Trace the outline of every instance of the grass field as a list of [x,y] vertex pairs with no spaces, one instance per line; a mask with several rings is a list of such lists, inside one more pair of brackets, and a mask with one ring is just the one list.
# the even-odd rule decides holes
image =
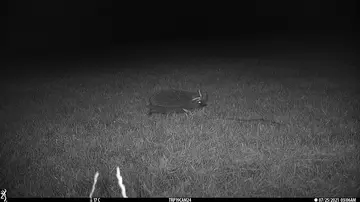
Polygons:
[[[199,58],[186,60],[146,61],[106,64],[111,71],[71,73],[49,77],[31,77],[21,81],[17,80],[6,84],[0,107],[1,112],[0,188],[6,188],[8,197],[88,197],[96,170],[100,172],[99,184],[94,196],[107,197],[121,196],[115,179],[116,166],[120,167],[129,197],[345,197],[356,197],[360,188],[360,130],[359,125],[360,99],[357,81],[343,75],[344,71],[341,66],[332,67],[311,60],[309,64],[274,59],[260,60],[251,58],[240,60]],[[209,106],[191,114],[176,114],[147,116],[146,102],[149,96],[157,90],[171,88],[195,91],[200,87],[209,93]],[[226,117],[250,118],[264,118],[280,122],[282,127],[276,127],[260,122],[240,122],[225,120]]]

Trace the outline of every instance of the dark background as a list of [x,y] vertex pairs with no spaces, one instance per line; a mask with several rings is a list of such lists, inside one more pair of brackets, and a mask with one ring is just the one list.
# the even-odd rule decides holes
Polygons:
[[131,5],[124,1],[56,1],[9,1],[7,14],[4,18],[7,24],[5,28],[5,44],[2,49],[3,60],[7,65],[12,64],[27,63],[34,60],[70,62],[80,58],[115,58],[119,61],[126,60],[134,60],[145,57],[184,56],[192,55],[209,57],[213,55],[228,57],[263,55],[276,52],[283,52],[288,50],[306,52],[310,50],[335,52],[341,55],[350,55],[356,61],[359,30],[357,16],[357,1],[286,1],[277,3],[272,1],[241,1],[236,4],[230,5],[206,2],[198,4],[182,2],[158,3],[150,2],[135,2]]

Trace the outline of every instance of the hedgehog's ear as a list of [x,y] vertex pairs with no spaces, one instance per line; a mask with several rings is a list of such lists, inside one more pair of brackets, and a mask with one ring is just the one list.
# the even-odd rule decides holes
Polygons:
[[191,100],[191,101],[195,101],[200,102],[202,98],[201,95],[202,97],[200,90],[198,90],[198,94],[200,94]]

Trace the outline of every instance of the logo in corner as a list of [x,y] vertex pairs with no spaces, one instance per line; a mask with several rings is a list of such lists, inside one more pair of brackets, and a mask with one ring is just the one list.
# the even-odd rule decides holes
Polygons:
[[7,199],[6,194],[7,190],[6,189],[2,189],[4,190],[1,190],[0,195],[1,193],[1,198],[0,199],[3,199],[5,201],[3,202],[7,202]]

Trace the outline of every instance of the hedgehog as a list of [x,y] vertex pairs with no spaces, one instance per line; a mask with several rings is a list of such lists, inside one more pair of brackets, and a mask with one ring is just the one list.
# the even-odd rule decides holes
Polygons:
[[202,93],[199,89],[197,92],[193,92],[181,90],[167,89],[169,90],[163,90],[156,93],[149,98],[149,104],[146,106],[149,110],[148,115],[151,115],[155,113],[163,114],[176,113],[183,113],[196,110],[207,106],[208,96],[206,92]]

